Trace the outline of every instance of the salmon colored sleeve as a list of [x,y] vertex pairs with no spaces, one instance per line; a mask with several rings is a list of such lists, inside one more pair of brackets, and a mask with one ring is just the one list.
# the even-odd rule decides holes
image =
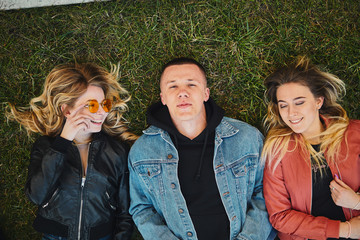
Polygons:
[[[297,210],[296,206],[292,206],[292,201],[287,189],[288,183],[284,181],[284,176],[283,171],[287,171],[283,167],[281,161],[273,173],[267,165],[264,170],[263,186],[265,202],[269,215],[269,219],[274,228],[278,231],[281,239],[291,239],[285,237],[290,235],[299,237],[299,239],[303,238],[316,239],[339,238],[339,233],[340,221],[332,220],[325,217],[316,217],[301,211]],[[302,186],[295,186],[300,188]]]

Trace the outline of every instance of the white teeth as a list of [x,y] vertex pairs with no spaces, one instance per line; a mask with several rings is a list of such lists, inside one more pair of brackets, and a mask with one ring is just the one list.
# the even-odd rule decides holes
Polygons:
[[101,121],[97,121],[91,120],[91,122],[96,123],[101,123]]
[[295,124],[301,121],[302,119],[303,118],[296,120],[288,120],[292,123]]

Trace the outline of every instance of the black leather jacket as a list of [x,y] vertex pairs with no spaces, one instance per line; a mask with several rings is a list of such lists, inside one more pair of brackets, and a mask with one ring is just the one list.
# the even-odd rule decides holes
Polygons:
[[82,177],[82,166],[78,149],[72,142],[60,137],[53,138],[44,136],[40,137],[35,143],[32,150],[26,186],[26,193],[31,201],[39,206],[38,213],[33,225],[37,231],[65,237],[69,239],[97,239],[111,234],[114,239],[131,239],[133,224],[131,217],[128,213],[129,202],[127,158],[129,147],[123,142],[116,140],[104,133],[95,133],[89,148],[88,164],[85,181]]

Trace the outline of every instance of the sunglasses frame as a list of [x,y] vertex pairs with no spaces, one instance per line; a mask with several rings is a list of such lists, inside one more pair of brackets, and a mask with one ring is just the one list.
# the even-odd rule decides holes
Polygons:
[[[100,103],[95,99],[89,99],[84,107],[88,109],[90,113],[96,113],[99,109],[99,105],[101,105],[101,106],[106,113],[110,112],[112,108],[112,101],[109,99],[105,99]],[[109,103],[106,103],[107,102]],[[94,110],[91,110],[92,109]]]

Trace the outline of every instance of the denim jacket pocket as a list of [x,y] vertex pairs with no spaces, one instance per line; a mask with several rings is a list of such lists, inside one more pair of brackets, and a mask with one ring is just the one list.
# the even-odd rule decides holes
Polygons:
[[251,155],[246,157],[238,160],[229,165],[229,169],[230,168],[235,181],[236,187],[237,192],[243,194],[247,193],[247,188],[254,184],[255,178],[255,174],[254,170],[256,166]]
[[150,163],[146,163],[144,164],[139,164],[135,166],[134,167],[135,170],[143,180],[150,191],[158,191],[162,189],[161,172],[162,171],[160,163],[154,163],[148,164]]

